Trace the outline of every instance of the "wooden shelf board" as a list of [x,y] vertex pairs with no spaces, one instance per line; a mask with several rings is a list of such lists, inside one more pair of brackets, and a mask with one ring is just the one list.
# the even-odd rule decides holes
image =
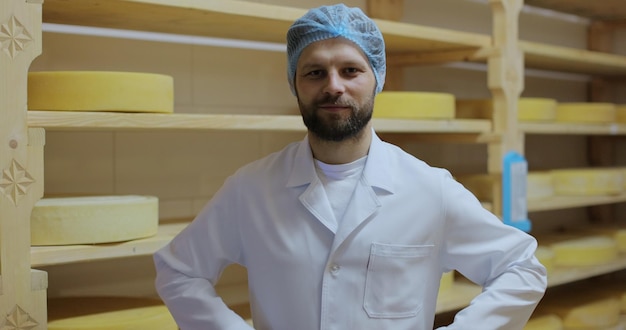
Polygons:
[[520,47],[524,54],[525,62],[525,66],[529,68],[534,68],[575,73],[604,75],[605,76],[622,76],[626,75],[626,56],[564,47],[525,41],[520,41]]
[[[284,131],[306,131],[300,116],[292,115],[231,115],[209,114],[157,114],[135,113],[92,112],[36,111],[28,111],[28,127],[40,127],[52,130],[99,130],[122,129],[159,129],[188,130],[192,129],[205,130],[261,130]],[[482,133],[489,132],[492,124],[486,120],[422,120],[384,119],[374,118],[373,123],[377,130],[384,132],[465,133]]]
[[626,254],[620,254],[619,258],[610,263],[585,267],[557,267],[548,274],[548,286],[554,286],[569,283],[585,279],[626,269]]
[[94,112],[60,111],[28,111],[28,126],[64,130],[73,129],[90,130],[131,129],[162,129],[185,130],[195,129],[204,130],[267,130],[290,131],[304,131],[304,126],[300,116],[290,115],[236,115],[214,114],[174,114],[140,113]]
[[409,133],[413,132],[436,133],[489,133],[491,130],[491,122],[488,120],[462,119],[446,120],[426,120],[373,118],[373,126],[378,131],[392,133]]
[[569,208],[581,207],[626,202],[626,194],[621,194],[617,195],[597,196],[555,196],[539,199],[529,199],[527,202],[529,212],[555,210]]
[[[261,41],[279,43],[284,43],[287,30],[294,21],[305,13],[305,9],[234,0],[225,1],[209,0],[188,0],[184,1],[166,0],[46,0],[43,5],[43,21],[49,23],[103,27],[191,35],[195,35],[233,39]],[[405,52],[419,50],[448,50],[489,47],[491,38],[489,36],[387,21],[376,20],[384,36],[389,52]]]
[[579,135],[626,135],[626,124],[611,123],[607,124],[559,123],[542,123],[520,122],[518,127],[523,132],[527,134],[563,134],[570,135],[568,134]]
[[35,246],[31,247],[31,267],[37,267],[61,264],[127,257],[150,255],[166,244],[188,224],[186,223],[177,223],[171,224],[160,225],[158,235],[148,238],[116,243],[85,245],[49,246]]
[[598,20],[622,20],[626,19],[626,7],[624,4],[623,0],[604,0],[600,1],[578,0],[525,0],[524,3],[528,5],[553,10]]

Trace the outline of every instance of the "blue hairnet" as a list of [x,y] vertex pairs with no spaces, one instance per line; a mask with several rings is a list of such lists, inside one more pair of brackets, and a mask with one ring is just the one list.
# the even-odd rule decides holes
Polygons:
[[292,93],[295,95],[295,87],[294,82],[297,63],[303,49],[314,42],[338,37],[342,37],[355,43],[367,57],[376,79],[376,93],[382,92],[386,74],[386,67],[385,46],[382,34],[374,22],[358,8],[350,8],[341,3],[333,6],[324,6],[310,10],[303,16],[294,22],[287,32],[287,43],[288,79]]

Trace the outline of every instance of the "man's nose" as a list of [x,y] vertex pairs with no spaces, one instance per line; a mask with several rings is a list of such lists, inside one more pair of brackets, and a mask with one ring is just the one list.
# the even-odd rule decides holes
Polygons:
[[328,75],[324,92],[333,95],[342,95],[345,91],[345,84],[344,80],[338,72],[330,72]]

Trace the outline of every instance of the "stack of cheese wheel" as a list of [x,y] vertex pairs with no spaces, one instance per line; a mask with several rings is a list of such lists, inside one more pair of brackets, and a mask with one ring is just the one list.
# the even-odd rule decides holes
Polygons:
[[612,238],[616,242],[619,253],[626,253],[626,227],[622,227],[615,225],[604,225],[594,224],[596,225],[584,230],[587,232],[596,235],[604,235]]
[[623,171],[616,168],[582,168],[578,169],[562,169],[552,170],[552,176],[555,194],[559,195],[570,196],[609,195],[621,193],[624,189],[623,178]]
[[589,102],[572,102],[570,103],[558,103],[556,110],[556,121],[566,123],[587,123],[592,124],[596,123],[600,124],[613,123],[616,118],[616,109],[615,105],[611,103]]
[[560,317],[554,314],[545,314],[547,315],[535,316],[531,317],[527,323],[523,330],[563,330],[563,323]]
[[[556,110],[557,100],[546,98],[520,98],[518,101],[518,119],[521,121],[554,121],[556,117]],[[456,103],[456,118],[491,119],[493,116],[493,101],[490,99],[480,99],[478,100],[458,100]]]
[[48,71],[44,72],[29,72],[28,77],[28,109],[33,110],[72,111],[96,111],[172,113],[174,105],[173,98],[173,77],[165,75],[149,73],[95,71]]
[[424,119],[453,119],[455,111],[455,100],[454,95],[445,93],[421,92],[395,91],[383,91],[376,96],[374,108],[373,117],[382,118]]
[[553,177],[551,172],[547,171],[532,171],[527,173],[527,199],[537,199],[550,197],[554,196],[554,192]]
[[152,236],[157,233],[158,225],[158,198],[153,196],[124,195],[120,196],[109,196],[50,198],[43,198],[35,204],[31,216],[31,245],[62,245],[106,243],[124,241]]
[[159,300],[144,298],[112,297],[82,297],[78,298],[53,298],[48,301],[48,330],[123,330],[136,329],[165,330],[178,330],[177,325],[166,307]]
[[572,267],[587,266],[591,266],[610,263],[616,259],[619,255],[617,244],[612,238],[604,235],[562,234],[556,235],[546,236],[538,238],[540,244],[549,246],[554,255],[553,262],[555,266],[568,266]]
[[620,303],[619,299],[615,293],[608,293],[602,290],[598,290],[597,286],[590,286],[588,282],[576,283],[578,284],[554,288],[546,294],[537,309],[537,313],[541,313],[542,315],[551,314],[557,315],[562,321],[564,330],[615,330],[620,329]]

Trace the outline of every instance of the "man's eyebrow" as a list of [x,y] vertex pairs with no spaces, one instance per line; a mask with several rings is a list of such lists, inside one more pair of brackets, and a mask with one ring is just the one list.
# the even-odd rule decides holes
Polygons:
[[304,63],[300,68],[301,70],[305,70],[318,69],[322,67],[322,65],[318,63],[314,62],[309,62],[311,63]]

